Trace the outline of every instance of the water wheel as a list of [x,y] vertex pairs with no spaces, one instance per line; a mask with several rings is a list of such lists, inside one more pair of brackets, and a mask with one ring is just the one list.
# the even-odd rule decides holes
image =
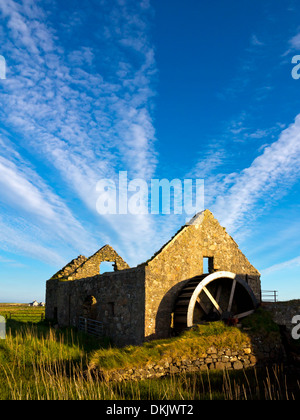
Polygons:
[[175,304],[174,315],[174,329],[179,332],[194,325],[203,321],[208,321],[240,319],[253,313],[257,306],[257,301],[249,285],[235,274],[230,272],[221,271],[210,274],[204,274],[193,278],[186,283],[179,293]]

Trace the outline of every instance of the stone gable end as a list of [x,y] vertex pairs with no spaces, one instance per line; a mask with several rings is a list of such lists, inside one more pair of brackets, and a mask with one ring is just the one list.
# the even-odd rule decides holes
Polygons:
[[100,266],[101,262],[113,262],[115,267],[115,271],[123,270],[130,268],[129,266],[110,245],[106,245],[103,247],[90,257],[81,265],[74,271],[70,277],[70,280],[80,279],[82,278],[86,278],[98,275],[100,271]]
[[146,323],[145,328],[146,336],[153,337],[166,336],[167,330],[170,326],[174,302],[179,291],[188,280],[203,273],[203,257],[209,257],[211,262],[211,272],[220,271],[227,271],[235,273],[248,283],[258,300],[260,300],[260,274],[250,263],[233,239],[219,223],[209,210],[205,210],[192,224],[184,226],[146,265],[145,294],[146,299],[145,318]]

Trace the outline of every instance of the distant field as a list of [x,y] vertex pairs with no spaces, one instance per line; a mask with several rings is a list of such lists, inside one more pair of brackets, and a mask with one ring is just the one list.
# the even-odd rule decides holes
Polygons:
[[4,316],[5,318],[21,322],[38,322],[44,319],[45,311],[45,307],[40,306],[32,307],[27,304],[17,303],[0,303],[0,315]]

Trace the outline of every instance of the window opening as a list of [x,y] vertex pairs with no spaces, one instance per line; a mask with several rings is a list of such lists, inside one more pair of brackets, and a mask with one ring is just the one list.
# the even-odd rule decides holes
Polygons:
[[100,267],[100,274],[102,274],[108,272],[114,272],[115,264],[114,262],[109,262],[103,261],[105,262],[101,262]]
[[213,257],[203,257],[203,274],[209,274],[213,272]]

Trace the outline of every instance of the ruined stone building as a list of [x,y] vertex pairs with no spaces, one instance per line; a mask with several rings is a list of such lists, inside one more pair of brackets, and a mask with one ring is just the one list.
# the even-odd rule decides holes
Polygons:
[[[78,326],[80,317],[100,321],[103,326],[103,333],[111,338],[116,345],[139,344],[148,339],[168,337],[171,332],[178,332],[198,322],[230,318],[241,318],[251,313],[259,304],[261,297],[260,274],[250,263],[232,238],[214,217],[208,209],[197,215],[177,232],[173,238],[167,243],[150,259],[134,268],[130,268],[111,246],[106,245],[89,258],[81,256],[71,262],[46,282],[46,319],[56,319],[60,326]],[[99,268],[104,261],[114,262],[114,272],[100,274]]]

